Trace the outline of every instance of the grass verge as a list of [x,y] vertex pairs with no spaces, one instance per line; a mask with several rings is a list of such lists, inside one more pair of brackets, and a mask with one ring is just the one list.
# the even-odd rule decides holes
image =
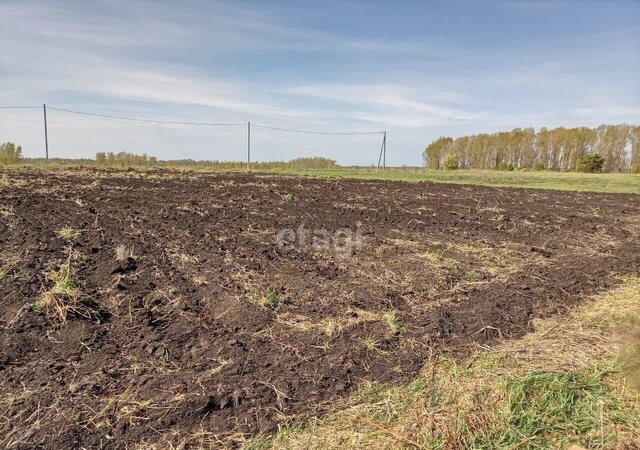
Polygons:
[[534,172],[517,172],[486,170],[457,170],[453,171],[431,170],[412,170],[390,169],[383,171],[378,171],[371,169],[343,169],[339,170],[287,170],[274,172],[291,175],[302,175],[337,178],[374,179],[412,181],[431,181],[445,183],[466,184],[501,187],[512,187],[611,193],[631,193],[640,194],[640,175],[634,174],[602,173],[598,174],[571,172],[554,172],[550,171]]
[[244,450],[289,449],[328,449],[347,448],[372,450],[383,449],[565,449],[577,445],[587,448],[640,448],[640,391],[639,368],[640,342],[637,338],[640,322],[640,278],[627,279],[619,288],[588,301],[566,316],[536,321],[536,331],[519,340],[500,342],[488,351],[484,348],[463,361],[439,357],[427,362],[419,376],[407,385],[388,388],[365,386],[348,401],[342,410],[327,417],[281,427],[278,433],[249,441],[243,446]]

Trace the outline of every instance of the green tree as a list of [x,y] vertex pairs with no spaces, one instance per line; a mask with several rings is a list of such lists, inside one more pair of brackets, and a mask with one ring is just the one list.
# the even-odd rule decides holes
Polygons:
[[12,164],[16,164],[20,162],[22,158],[22,149],[20,145],[16,146],[15,143],[8,142],[0,145],[0,164],[5,165]]
[[453,139],[449,137],[440,137],[429,145],[425,150],[423,156],[425,164],[427,167],[435,169],[440,169],[442,157],[446,154],[453,142]]

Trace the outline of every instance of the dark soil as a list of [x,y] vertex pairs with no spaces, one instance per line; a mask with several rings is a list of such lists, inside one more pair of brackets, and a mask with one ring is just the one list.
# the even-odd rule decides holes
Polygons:
[[[619,283],[620,276],[640,274],[640,196],[506,189],[425,183],[315,179],[255,175],[86,170],[71,172],[3,171],[0,176],[0,446],[15,449],[136,448],[165,448],[205,440],[215,446],[237,447],[245,438],[274,431],[276,424],[330,411],[364,381],[396,383],[411,378],[431,355],[443,353],[465,354],[495,339],[519,337],[533,328],[532,319],[564,312],[571,305]],[[275,242],[281,229],[357,229],[358,222],[363,244],[346,255],[327,250],[310,251],[295,243],[280,249]],[[68,263],[75,292],[56,291],[51,275]],[[80,231],[77,236],[59,236],[65,227]],[[43,306],[43,297],[57,302]]]

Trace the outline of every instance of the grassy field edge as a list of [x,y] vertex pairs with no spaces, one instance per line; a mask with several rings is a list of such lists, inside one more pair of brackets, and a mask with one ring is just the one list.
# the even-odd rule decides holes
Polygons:
[[426,181],[442,183],[466,184],[486,186],[543,189],[585,192],[640,194],[640,174],[604,173],[554,172],[549,171],[537,172],[518,172],[483,170],[458,170],[454,171],[432,170],[412,170],[390,169],[385,171],[367,170],[345,170],[291,170],[269,171],[263,173],[277,173],[291,175],[297,175],[336,178],[348,178],[369,180]]

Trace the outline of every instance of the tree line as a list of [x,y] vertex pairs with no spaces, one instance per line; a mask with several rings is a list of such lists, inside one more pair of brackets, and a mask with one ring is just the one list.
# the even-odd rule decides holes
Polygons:
[[640,126],[622,125],[602,125],[596,128],[581,127],[571,128],[540,129],[536,132],[533,128],[522,128],[491,134],[482,134],[459,137],[455,139],[448,137],[440,137],[428,145],[423,154],[425,165],[433,169],[450,168],[457,162],[457,167],[473,169],[498,169],[503,170],[524,169],[570,171],[577,171],[590,166],[584,162],[603,157],[602,172],[640,172]]
[[107,167],[122,167],[139,166],[150,167],[158,164],[158,160],[156,157],[145,154],[139,155],[133,153],[125,152],[113,153],[115,152],[98,152],[96,155],[95,162],[96,166]]
[[[190,159],[176,160],[160,160],[156,157],[145,154],[139,155],[126,152],[112,153],[114,152],[97,152],[95,160],[95,165],[99,167],[163,167],[174,168],[181,167],[185,168],[220,169],[227,170],[242,169],[246,168],[246,162],[236,161],[224,162],[226,161],[198,161]],[[255,169],[333,169],[339,167],[335,161],[330,159],[319,157],[303,157],[287,161],[252,162],[251,167]]]

